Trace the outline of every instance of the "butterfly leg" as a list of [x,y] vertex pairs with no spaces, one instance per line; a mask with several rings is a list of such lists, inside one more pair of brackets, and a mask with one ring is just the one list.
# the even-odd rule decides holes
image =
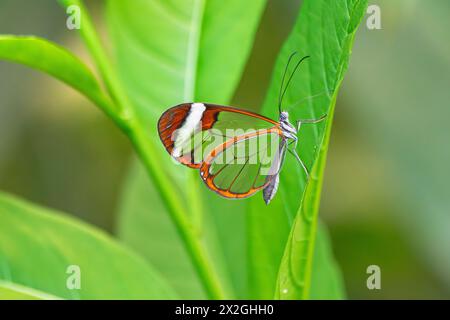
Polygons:
[[296,147],[297,143],[298,140],[294,140],[289,143],[291,145],[293,142],[294,144],[294,148],[290,149],[291,148],[287,148],[290,153],[294,156],[299,163],[303,169],[305,173],[307,179],[309,179],[309,172],[306,166],[299,156],[296,151]]
[[296,121],[297,123],[297,130],[299,130],[301,124],[315,124],[320,122],[327,118],[327,114],[325,114],[320,117],[321,118],[315,119],[301,119]]
[[307,179],[309,179],[309,174],[308,170],[303,162],[300,158],[296,151],[294,150],[288,149],[289,152],[293,155],[294,155],[294,156],[302,167],[305,173]]
[[[289,145],[294,144],[294,148],[290,149],[288,147],[288,150],[297,160],[303,169],[306,175],[307,179],[309,179],[309,174],[308,170],[296,151],[297,143],[298,143],[298,139],[297,139],[290,141]],[[323,114],[320,118],[316,119],[301,119],[296,121],[297,125],[297,131],[301,130],[300,129],[301,124],[315,124],[320,122],[324,120],[327,116],[327,114]]]

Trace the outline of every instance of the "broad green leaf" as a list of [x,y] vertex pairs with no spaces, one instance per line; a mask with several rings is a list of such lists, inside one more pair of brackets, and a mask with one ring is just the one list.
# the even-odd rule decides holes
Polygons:
[[183,102],[198,101],[221,103],[228,103],[239,81],[241,73],[248,56],[259,19],[265,4],[265,0],[257,0],[244,4],[238,0],[230,0],[225,3],[218,0],[178,0],[164,1],[160,0],[150,1],[142,0],[128,1],[108,0],[108,14],[110,30],[120,72],[130,96],[135,105],[141,112],[141,116],[153,123],[169,107]]
[[335,262],[328,233],[324,225],[319,224],[317,232],[313,264],[311,294],[311,299],[344,299],[346,296],[342,277],[339,266]]
[[[315,242],[316,241],[313,261],[312,276],[312,283],[310,295],[311,299],[343,299],[346,297],[344,287],[342,276],[339,268],[334,259],[331,247],[329,236],[325,226],[319,223]],[[280,287],[280,283],[278,283],[277,291],[286,295],[289,289]],[[292,248],[292,239],[285,245],[288,251]],[[276,293],[275,297],[280,299],[280,296]],[[283,265],[282,264],[281,268],[288,267]],[[281,262],[286,264],[286,261]]]
[[254,239],[250,244],[250,267],[253,273],[251,278],[252,294],[254,298],[272,298],[275,289],[275,296],[284,299],[307,298],[311,287],[322,286],[322,283],[310,283],[314,249],[315,232],[319,200],[324,167],[335,103],[339,87],[348,64],[351,47],[357,27],[365,11],[366,0],[347,0],[343,1],[325,0],[305,0],[302,5],[296,23],[277,60],[270,88],[263,107],[263,114],[273,117],[278,117],[277,103],[282,75],[289,55],[294,52],[298,52],[297,59],[307,55],[312,57],[303,63],[294,77],[283,102],[283,109],[288,111],[292,122],[298,119],[315,119],[328,113],[326,120],[319,124],[304,124],[300,130],[298,152],[311,173],[311,179],[305,190],[305,174],[296,161],[289,155],[282,172],[279,193],[272,203],[265,208],[260,199],[252,199],[248,223],[249,233]]
[[0,60],[6,60],[25,65],[46,73],[62,81],[80,92],[100,107],[105,108],[109,103],[107,97],[103,94],[97,81],[89,69],[76,57],[64,48],[44,39],[30,36],[0,35]]
[[47,294],[31,288],[15,284],[10,282],[0,281],[0,300],[56,300],[61,299],[55,296]]
[[[132,102],[138,108],[139,114],[148,126],[150,136],[159,147],[157,156],[160,161],[160,167],[154,170],[163,170],[173,182],[173,192],[184,204],[199,238],[209,250],[212,261],[219,271],[223,283],[229,293],[235,291],[238,297],[245,297],[246,287],[245,247],[239,240],[243,233],[236,236],[236,228],[244,229],[243,203],[231,203],[209,193],[198,177],[198,172],[175,164],[160,144],[156,130],[156,122],[165,109],[182,102],[200,101],[227,104],[236,88],[249,53],[265,0],[246,2],[238,0],[221,1],[217,0],[125,1],[109,0],[107,11],[110,33],[117,59],[117,67]],[[154,185],[148,180],[142,168],[134,166],[126,187],[120,213],[119,233],[122,239],[153,262],[160,271],[166,275],[183,298],[202,298],[206,297],[198,276],[192,265],[181,240],[168,216]],[[159,249],[158,244],[164,244],[165,252]],[[174,253],[170,257],[166,252]]]
[[[96,229],[58,212],[53,211],[30,204],[5,194],[0,194],[0,280],[24,286],[66,299],[161,299],[174,297],[173,292],[160,275],[141,258],[122,245],[116,242],[104,233]],[[80,271],[81,289],[69,289],[67,285],[68,278],[75,273],[67,273],[69,266],[78,266]]]

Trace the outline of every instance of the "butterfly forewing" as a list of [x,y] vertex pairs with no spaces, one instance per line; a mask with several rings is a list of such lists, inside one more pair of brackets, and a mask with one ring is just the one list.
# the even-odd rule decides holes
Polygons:
[[158,124],[159,135],[167,151],[179,162],[193,168],[200,168],[203,161],[215,148],[236,137],[247,133],[278,126],[277,122],[255,113],[239,109],[217,105],[198,103],[192,104],[181,104],[166,111],[161,117]]

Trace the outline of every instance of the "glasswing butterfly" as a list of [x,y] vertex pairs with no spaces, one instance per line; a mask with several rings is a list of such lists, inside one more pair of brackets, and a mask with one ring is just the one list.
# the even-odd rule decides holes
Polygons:
[[287,150],[295,157],[308,178],[308,170],[296,151],[300,126],[305,123],[317,123],[323,120],[326,115],[316,119],[297,120],[295,126],[289,122],[289,115],[287,111],[282,111],[282,101],[293,76],[300,65],[309,55],[302,58],[297,62],[283,90],[286,73],[290,63],[296,53],[295,51],[289,58],[284,72],[281,84],[278,104],[279,114],[279,122],[256,113],[231,107],[206,103],[184,103],[173,107],[164,112],[158,121],[158,129],[160,138],[166,149],[176,161],[191,168],[199,169],[201,178],[209,188],[224,197],[234,199],[245,198],[253,195],[262,188],[264,201],[267,205],[276,194],[279,183],[279,175]]

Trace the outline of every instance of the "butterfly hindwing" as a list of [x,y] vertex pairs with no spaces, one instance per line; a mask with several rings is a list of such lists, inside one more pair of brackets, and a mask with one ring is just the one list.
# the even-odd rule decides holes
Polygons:
[[277,127],[273,127],[268,129],[260,129],[253,132],[235,137],[220,145],[213,149],[206,158],[200,169],[200,173],[203,180],[209,188],[222,196],[229,198],[245,198],[266,187],[270,184],[272,180],[278,176],[280,166],[285,153],[284,142],[281,131]]

